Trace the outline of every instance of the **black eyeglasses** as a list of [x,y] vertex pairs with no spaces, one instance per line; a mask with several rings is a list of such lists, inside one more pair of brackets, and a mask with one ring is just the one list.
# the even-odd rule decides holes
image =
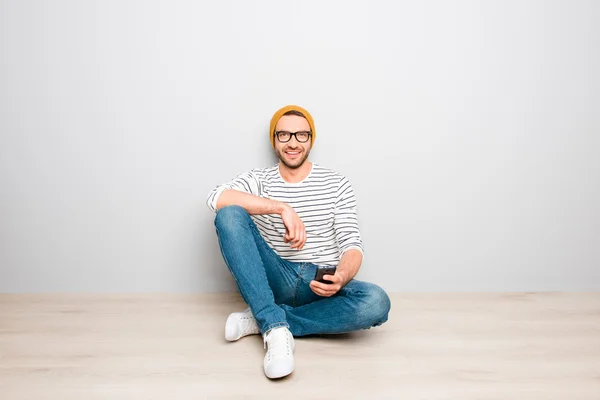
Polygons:
[[288,142],[293,135],[299,143],[303,143],[307,142],[311,136],[313,132],[308,131],[288,132],[290,131],[278,131],[274,134],[278,137],[279,142],[284,143]]

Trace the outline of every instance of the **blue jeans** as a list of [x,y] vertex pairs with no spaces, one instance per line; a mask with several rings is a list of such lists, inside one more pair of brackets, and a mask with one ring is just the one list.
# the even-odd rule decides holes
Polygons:
[[284,326],[289,328],[293,336],[301,336],[313,334],[329,334],[344,333],[380,325],[387,321],[391,303],[385,291],[377,285],[353,279],[335,295],[330,297],[323,297],[315,294],[308,285],[315,276],[317,265],[310,263],[299,263],[287,261],[275,253],[262,237],[250,215],[240,206],[227,206],[218,211],[215,220],[216,229],[223,258],[233,276],[242,297],[251,309],[260,329],[263,334],[276,327]]

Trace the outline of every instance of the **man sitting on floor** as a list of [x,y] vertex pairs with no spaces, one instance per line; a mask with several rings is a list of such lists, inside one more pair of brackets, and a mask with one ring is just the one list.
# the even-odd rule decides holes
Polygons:
[[[267,377],[278,378],[288,375],[294,370],[294,337],[312,334],[332,334],[348,332],[380,325],[387,320],[391,304],[388,295],[377,285],[353,279],[362,264],[363,248],[357,217],[357,206],[352,187],[348,179],[340,174],[308,161],[308,156],[316,138],[314,120],[307,110],[297,106],[287,106],[276,112],[270,123],[270,140],[280,162],[272,167],[254,169],[212,190],[207,199],[207,206],[216,213],[215,224],[222,255],[248,308],[244,311],[231,314],[226,321],[225,338],[232,342],[250,334],[262,334],[268,350],[264,360],[264,370]],[[314,280],[319,266],[337,267],[334,274],[322,277],[328,283]]]

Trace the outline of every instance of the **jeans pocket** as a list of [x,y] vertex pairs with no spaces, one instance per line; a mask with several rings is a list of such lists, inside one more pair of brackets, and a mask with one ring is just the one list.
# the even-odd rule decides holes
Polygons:
[[300,271],[300,275],[296,284],[296,292],[294,298],[294,307],[298,307],[325,298],[314,293],[310,287],[310,283],[314,278],[318,267],[314,264],[306,263],[302,265]]
[[310,263],[305,263],[302,267],[300,273],[300,277],[303,282],[308,285],[315,277],[317,269],[317,265]]

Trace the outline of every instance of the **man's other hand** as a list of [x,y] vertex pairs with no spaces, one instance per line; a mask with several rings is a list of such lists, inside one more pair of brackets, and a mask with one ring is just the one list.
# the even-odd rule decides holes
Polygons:
[[294,209],[290,206],[286,205],[281,215],[284,224],[286,229],[286,233],[284,236],[284,243],[290,243],[291,247],[300,250],[303,248],[306,242],[306,232],[304,224]]

